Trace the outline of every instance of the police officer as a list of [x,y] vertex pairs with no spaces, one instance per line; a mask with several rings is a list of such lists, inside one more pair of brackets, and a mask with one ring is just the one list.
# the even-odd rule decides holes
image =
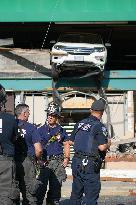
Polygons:
[[[42,205],[47,188],[48,182],[49,180],[49,189],[47,195],[46,204],[49,205],[59,205],[59,201],[61,197],[61,191],[62,181],[66,181],[66,173],[65,169],[68,164],[69,160],[70,152],[70,148],[68,140],[68,135],[58,122],[59,116],[60,118],[60,113],[58,105],[55,103],[50,103],[48,107],[47,114],[47,121],[43,126],[38,129],[42,139],[44,157],[45,163],[48,159],[48,165],[47,162],[41,171],[41,175],[40,180],[45,183],[44,184],[43,191],[41,195],[39,195],[39,205]],[[64,155],[63,152],[63,145],[64,147]]]
[[14,148],[14,144],[16,139],[17,133],[17,124],[15,118],[10,114],[6,113],[3,107],[6,101],[6,93],[4,88],[0,83],[0,204],[3,205],[11,205],[16,204],[16,201],[19,197],[19,189],[17,184],[15,180],[15,174],[16,168],[15,170],[14,156],[15,152]]
[[74,129],[70,137],[70,145],[74,144],[75,155],[74,156],[72,160],[72,169],[73,179],[72,190],[70,199],[71,203],[69,204],[74,205],[81,205],[83,194],[85,195],[84,200],[85,204],[88,205],[97,205],[97,200],[99,196],[100,188],[100,170],[102,162],[105,157],[106,151],[110,146],[110,139],[108,142],[108,133],[106,127],[100,121],[101,118],[103,114],[105,107],[105,102],[102,98],[98,100],[94,101],[91,107],[91,114],[88,118],[84,119],[75,125]]
[[22,194],[23,200],[22,204],[25,205],[37,205],[38,203],[37,196],[40,189],[41,183],[36,179],[37,169],[37,160],[41,157],[42,153],[42,147],[40,141],[40,136],[38,132],[36,127],[32,124],[28,122],[28,120],[30,113],[29,106],[25,104],[19,104],[16,106],[15,113],[17,118],[18,126],[20,134],[17,141],[16,142],[16,156],[17,174],[17,178],[19,182],[19,184],[20,190]]

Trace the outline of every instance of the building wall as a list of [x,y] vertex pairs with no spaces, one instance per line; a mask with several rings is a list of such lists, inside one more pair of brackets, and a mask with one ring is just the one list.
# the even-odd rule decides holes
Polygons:
[[7,92],[7,101],[5,105],[6,111],[9,113],[14,114],[14,93],[12,92]]
[[29,105],[30,109],[30,115],[29,120],[31,123],[35,123],[37,125],[44,124],[46,117],[45,109],[44,104],[45,106],[44,96],[40,96],[32,95],[33,96],[29,95],[31,96],[26,96],[26,98],[25,103]]

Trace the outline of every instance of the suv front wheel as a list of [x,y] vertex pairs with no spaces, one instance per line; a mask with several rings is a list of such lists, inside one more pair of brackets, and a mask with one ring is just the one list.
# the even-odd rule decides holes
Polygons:
[[56,64],[52,64],[52,77],[54,81],[58,81],[59,75],[59,71]]

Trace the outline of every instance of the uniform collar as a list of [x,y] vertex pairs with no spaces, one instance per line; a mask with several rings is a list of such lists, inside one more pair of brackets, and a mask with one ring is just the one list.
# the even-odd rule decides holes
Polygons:
[[54,128],[58,126],[60,124],[57,123],[53,125],[55,126],[50,126],[48,122],[48,120],[45,124],[46,127],[46,125],[50,128]]
[[92,115],[90,115],[90,118],[96,121],[100,121],[98,118]]
[[26,121],[25,120],[17,119],[17,123],[26,123]]

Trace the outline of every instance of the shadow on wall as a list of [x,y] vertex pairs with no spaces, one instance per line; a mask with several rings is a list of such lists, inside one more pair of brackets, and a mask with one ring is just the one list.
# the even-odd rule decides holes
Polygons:
[[[40,74],[47,75],[45,76],[52,77],[51,70],[47,68],[42,65],[40,65],[25,58],[16,54],[12,53],[9,51],[0,51],[0,55],[5,57],[16,62],[18,64],[30,70],[31,71],[35,71],[39,73]],[[18,74],[19,73],[16,73],[16,78]],[[30,73],[26,74],[29,75],[30,75]],[[22,74],[25,75],[25,73]]]

